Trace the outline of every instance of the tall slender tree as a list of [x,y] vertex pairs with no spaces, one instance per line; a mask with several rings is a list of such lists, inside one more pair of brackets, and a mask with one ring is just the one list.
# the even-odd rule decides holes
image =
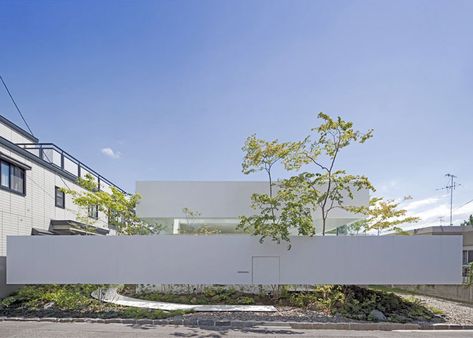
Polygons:
[[290,241],[289,237],[292,229],[296,229],[296,233],[305,234],[312,233],[312,220],[310,210],[294,190],[287,186],[281,181],[275,181],[273,175],[273,170],[276,164],[286,165],[290,155],[300,147],[300,143],[296,142],[279,143],[277,140],[270,141],[266,141],[259,139],[254,135],[248,137],[242,150],[246,153],[242,165],[242,170],[244,174],[249,174],[257,172],[263,172],[267,175],[268,193],[254,193],[251,197],[251,207],[255,210],[255,214],[250,216],[241,216],[238,228],[246,232],[250,232],[260,237],[261,242],[267,237],[279,243],[281,240]]
[[327,222],[330,213],[336,208],[347,209],[354,197],[354,191],[365,189],[374,191],[375,189],[366,176],[349,174],[346,170],[337,168],[337,163],[344,149],[355,143],[363,144],[372,137],[373,131],[361,132],[353,128],[353,123],[344,120],[340,117],[332,118],[327,114],[319,113],[317,117],[323,121],[319,126],[311,129],[311,133],[301,144],[288,163],[287,168],[294,170],[299,170],[308,165],[313,165],[314,170],[299,173],[299,182],[306,182],[300,185],[305,192],[312,191],[312,196],[308,199],[315,211],[320,214],[322,225],[322,235],[325,235]]

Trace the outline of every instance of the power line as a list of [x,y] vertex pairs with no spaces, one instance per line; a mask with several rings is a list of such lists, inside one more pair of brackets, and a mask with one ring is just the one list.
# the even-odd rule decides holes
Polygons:
[[473,202],[473,199],[456,208],[455,209],[455,210],[463,207],[467,205],[472,202]]
[[460,185],[455,182],[455,179],[458,177],[452,174],[448,173],[444,175],[449,178],[449,182],[445,187],[437,189],[438,190],[446,190],[450,192],[450,224],[452,227],[453,223],[453,191],[454,191],[456,187]]
[[34,135],[32,131],[22,113],[14,99],[11,93],[2,76],[0,74],[0,79],[7,92],[17,111],[28,129],[31,135],[35,136]]

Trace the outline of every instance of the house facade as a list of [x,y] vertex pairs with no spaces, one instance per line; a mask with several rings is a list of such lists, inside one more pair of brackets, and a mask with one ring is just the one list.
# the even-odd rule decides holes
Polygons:
[[10,235],[72,234],[109,234],[110,230],[107,215],[99,211],[94,207],[83,210],[73,203],[71,196],[63,192],[63,188],[81,191],[82,189],[76,182],[78,177],[84,177],[88,174],[92,175],[96,181],[100,189],[105,190],[114,184],[57,146],[51,143],[40,143],[38,139],[4,117],[0,115],[0,256],[6,256],[6,238]]
[[[137,181],[136,192],[143,196],[136,209],[137,215],[146,222],[163,226],[161,233],[170,234],[195,233],[201,231],[209,231],[213,233],[235,233],[241,216],[249,216],[256,213],[251,207],[251,195],[255,193],[268,193],[268,182],[254,181]],[[326,225],[326,232],[359,220],[363,216],[354,214],[340,208],[336,208],[330,213]],[[347,198],[347,203],[354,206],[368,205],[369,193],[367,190],[354,191],[353,199]],[[321,216],[315,212],[312,216],[317,232],[321,232]]]

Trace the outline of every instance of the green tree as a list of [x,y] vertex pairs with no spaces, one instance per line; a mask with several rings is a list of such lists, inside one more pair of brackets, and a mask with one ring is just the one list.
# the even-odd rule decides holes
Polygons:
[[375,189],[366,176],[349,174],[346,170],[337,169],[337,162],[343,149],[355,143],[363,144],[372,137],[372,130],[363,133],[354,129],[352,122],[346,121],[339,117],[335,119],[324,113],[319,113],[317,117],[323,121],[319,126],[311,129],[311,133],[301,144],[289,159],[287,167],[292,170],[299,170],[308,165],[313,165],[316,170],[299,173],[300,190],[302,194],[310,193],[306,200],[310,201],[312,208],[320,213],[322,222],[322,235],[325,235],[327,219],[333,210],[339,208],[348,210],[350,206],[349,200],[353,200],[353,191],[365,189],[374,191]]
[[460,226],[472,226],[473,224],[473,215],[470,215],[469,218],[461,223]]
[[254,193],[251,197],[251,208],[256,211],[254,215],[241,217],[238,229],[260,236],[261,243],[267,236],[278,243],[282,240],[289,241],[291,227],[300,234],[307,235],[313,235],[314,233],[310,208],[307,207],[303,196],[293,189],[291,180],[274,181],[273,174],[274,166],[278,163],[288,166],[288,160],[297,149],[301,146],[301,142],[294,142],[280,143],[276,140],[270,142],[259,139],[253,135],[248,137],[242,150],[246,153],[242,165],[242,173],[247,174],[258,172],[263,172],[267,175],[268,193]]
[[[243,148],[245,155],[243,162],[243,173],[265,172],[268,178],[269,194],[252,194],[252,208],[256,211],[256,215],[241,218],[240,227],[257,235],[261,235],[263,239],[268,236],[277,241],[284,240],[288,241],[291,228],[301,235],[315,235],[315,226],[312,219],[312,213],[321,214],[322,234],[325,235],[327,222],[330,212],[337,208],[350,210],[355,191],[364,189],[375,190],[366,176],[349,174],[346,170],[337,168],[337,161],[342,150],[354,143],[363,143],[372,137],[372,130],[363,133],[354,129],[352,122],[346,121],[339,117],[333,119],[325,113],[319,113],[318,118],[322,120],[318,127],[311,129],[311,133],[303,141],[280,143],[276,140],[272,141],[259,140],[254,134],[247,139]],[[281,163],[286,171],[295,171],[299,173],[292,177],[274,182],[272,170],[276,163]],[[308,167],[313,170],[302,171]]]
[[366,219],[362,219],[348,225],[347,229],[349,233],[353,234],[358,235],[360,231],[366,232]]
[[201,216],[201,213],[193,210],[186,207],[181,210],[184,214],[186,219],[186,225],[181,225],[179,229],[179,233],[184,234],[208,235],[218,234],[221,233],[220,229],[216,226],[212,226],[205,224],[198,224],[196,220]]
[[[140,194],[126,195],[115,187],[111,186],[109,192],[103,190],[99,190],[95,179],[92,175],[88,174],[83,178],[78,178],[77,184],[84,189],[80,191],[72,189],[62,189],[65,193],[71,195],[74,203],[80,207],[79,210],[86,210],[91,207],[96,207],[100,211],[108,215],[109,221],[116,229],[119,234],[130,235],[142,235],[159,233],[164,227],[159,224],[149,224],[144,222],[136,216],[135,212],[137,203],[141,198]],[[90,224],[90,218],[84,217],[79,212],[78,218]]]
[[355,208],[351,208],[351,211],[360,213],[366,216],[366,219],[359,221],[358,226],[366,232],[371,230],[375,230],[379,236],[382,231],[394,231],[400,234],[406,234],[399,226],[408,223],[415,223],[421,220],[420,218],[406,215],[408,211],[399,207],[400,204],[392,200],[385,200],[381,197],[374,197],[369,200],[369,205]]

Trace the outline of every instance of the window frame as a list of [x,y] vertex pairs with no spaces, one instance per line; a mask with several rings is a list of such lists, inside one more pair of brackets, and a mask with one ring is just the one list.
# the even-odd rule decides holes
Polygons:
[[[23,168],[2,158],[0,160],[0,164],[4,164],[8,165],[9,170],[8,177],[8,187],[1,184],[1,181],[0,184],[0,189],[21,196],[26,196],[26,170]],[[23,182],[23,187],[22,191],[18,191],[12,188],[12,177],[13,173],[17,170],[21,173],[21,177]],[[2,165],[0,165],[0,179],[2,176]]]
[[[92,219],[98,220],[98,213],[99,215],[98,205],[89,205],[88,208],[88,217]],[[93,215],[92,216],[91,210],[95,210],[95,214]]]
[[[66,199],[65,200],[65,195],[64,191],[61,191],[61,188],[57,186],[55,186],[55,196],[54,194],[55,202],[55,207],[62,208],[60,209],[65,209]],[[58,204],[58,193],[59,191],[62,195],[62,199],[63,203],[62,205]]]

